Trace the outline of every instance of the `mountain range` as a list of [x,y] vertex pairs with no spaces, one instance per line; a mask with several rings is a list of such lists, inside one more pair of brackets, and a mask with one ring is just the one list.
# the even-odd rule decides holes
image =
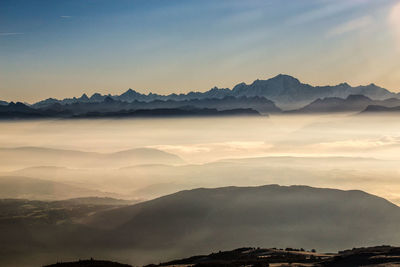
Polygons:
[[292,76],[282,74],[266,80],[257,80],[250,84],[240,83],[231,89],[225,88],[221,89],[216,87],[206,92],[190,92],[186,94],[179,94],[161,95],[152,93],[143,94],[131,89],[119,95],[104,95],[96,93],[89,97],[85,93],[80,97],[67,98],[61,100],[50,98],[38,102],[31,105],[18,102],[14,103],[0,102],[0,118],[60,118],[135,117],[176,116],[208,116],[241,115],[274,114],[287,110],[291,113],[362,112],[369,106],[381,106],[387,108],[395,108],[400,106],[400,94],[391,92],[373,84],[362,86],[353,87],[346,83],[333,86],[314,86],[302,83]]
[[0,119],[6,120],[15,119],[85,119],[108,118],[116,119],[129,118],[149,118],[156,117],[160,118],[181,117],[203,117],[236,116],[262,116],[259,112],[251,108],[241,108],[225,109],[219,110],[215,108],[199,108],[192,106],[184,106],[177,108],[156,108],[148,107],[145,109],[124,109],[124,106],[133,104],[127,104],[123,102],[109,104],[115,100],[108,100],[111,98],[106,98],[104,102],[92,104],[94,103],[87,104],[77,103],[62,105],[58,103],[52,105],[46,108],[36,109],[19,102],[15,103],[12,102],[7,105],[0,106]]
[[333,86],[314,86],[302,83],[297,79],[288,75],[281,74],[266,80],[255,80],[252,84],[239,83],[231,89],[215,87],[205,92],[190,92],[186,94],[178,94],[162,95],[151,93],[147,94],[143,94],[131,89],[120,95],[103,95],[96,93],[89,97],[85,94],[78,98],[70,98],[59,100],[51,98],[35,103],[33,107],[43,107],[53,103],[69,104],[77,102],[103,102],[107,97],[124,102],[130,102],[137,101],[150,102],[156,100],[168,100],[181,101],[199,99],[221,99],[228,96],[237,97],[263,97],[272,101],[281,108],[286,109],[294,109],[299,108],[319,98],[332,97],[345,98],[351,95],[363,95],[376,100],[381,100],[393,97],[399,97],[399,94],[394,93],[373,84],[353,87],[346,83]]

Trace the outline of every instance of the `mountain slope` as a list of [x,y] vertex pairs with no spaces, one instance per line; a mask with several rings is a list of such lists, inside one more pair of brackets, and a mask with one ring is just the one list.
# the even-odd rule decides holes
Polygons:
[[331,251],[356,245],[369,245],[380,243],[400,244],[400,233],[395,231],[400,220],[400,208],[385,200],[359,191],[344,191],[328,189],[320,189],[301,186],[286,187],[274,185],[258,187],[232,187],[212,189],[199,189],[181,192],[150,201],[100,214],[91,218],[89,224],[98,227],[107,224],[112,230],[107,242],[115,242],[116,246],[151,247],[168,247],[185,248],[189,250],[201,250],[205,248],[217,249],[235,247],[248,244],[285,247],[290,246],[322,249]]
[[320,253],[313,251],[305,251],[304,249],[288,248],[284,249],[268,248],[255,248],[249,247],[241,248],[230,251],[221,251],[206,255],[199,255],[184,259],[176,260],[156,265],[148,265],[148,267],[163,266],[192,266],[196,267],[205,266],[217,266],[221,267],[228,266],[272,266],[279,267],[296,266],[321,267],[328,266],[332,267],[353,266],[367,266],[372,267],[395,266],[399,266],[400,262],[400,247],[378,246],[377,247],[359,248],[355,248],[335,253]]
[[[28,212],[24,218],[17,217],[7,218],[10,209],[1,211],[0,230],[8,234],[0,236],[0,264],[6,266],[14,266],[21,262],[29,262],[24,266],[32,266],[34,262],[50,263],[60,259],[93,258],[105,257],[134,265],[163,261],[219,250],[231,249],[244,246],[283,247],[302,247],[308,250],[314,248],[320,251],[334,251],[351,247],[384,244],[398,245],[400,241],[398,226],[400,219],[400,208],[384,199],[359,191],[346,191],[298,186],[285,187],[276,185],[255,187],[230,187],[211,189],[198,189],[181,192],[134,205],[98,211],[90,217],[85,211],[80,218],[78,213],[73,213],[74,219],[68,218],[68,212],[56,213],[65,217],[53,216],[51,211],[44,217],[28,211],[34,203],[24,203],[18,207]],[[12,210],[12,214],[19,213],[19,210]],[[43,255],[39,260],[37,255]]]

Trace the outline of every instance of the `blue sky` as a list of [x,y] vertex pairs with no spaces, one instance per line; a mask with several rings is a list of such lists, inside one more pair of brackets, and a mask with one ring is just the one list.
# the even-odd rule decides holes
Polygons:
[[237,83],[269,78],[279,73],[291,74],[310,84],[336,84],[345,81],[355,85],[374,83],[395,91],[400,90],[400,4],[393,0],[175,0],[1,0],[0,8],[0,99],[34,101],[48,97],[60,98],[96,92],[117,94],[131,88],[144,92],[170,93],[195,90],[204,91],[214,86],[230,88]]

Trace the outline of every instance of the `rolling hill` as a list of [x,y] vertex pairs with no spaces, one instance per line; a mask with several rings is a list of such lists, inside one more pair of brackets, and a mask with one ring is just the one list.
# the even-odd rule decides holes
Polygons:
[[116,246],[151,247],[175,247],[187,250],[200,250],[204,248],[218,249],[216,243],[221,248],[237,247],[239,244],[246,245],[249,240],[255,245],[278,246],[301,246],[331,251],[357,245],[371,245],[384,242],[399,244],[400,236],[395,230],[400,219],[400,208],[384,199],[358,191],[345,191],[297,186],[286,187],[274,185],[257,187],[230,187],[214,189],[198,189],[181,192],[132,206],[98,214],[90,219],[89,225],[102,228],[107,222],[107,228],[112,228],[108,241],[116,242]]
[[[232,249],[245,246],[276,247],[302,247],[309,251],[312,247],[320,251],[336,251],[351,247],[370,246],[379,244],[400,245],[400,235],[398,225],[400,218],[400,208],[384,199],[359,191],[346,191],[298,186],[289,186],[268,185],[257,187],[230,187],[211,189],[198,189],[183,191],[146,202],[103,210],[99,210],[89,216],[85,213],[71,220],[64,211],[61,224],[58,219],[50,220],[44,218],[60,218],[51,215],[54,209],[43,209],[44,215],[40,216],[28,217],[28,221],[15,218],[7,218],[7,210],[0,211],[4,218],[0,222],[0,229],[10,234],[0,236],[1,245],[0,262],[3,266],[10,266],[10,259],[15,266],[17,255],[25,255],[18,261],[32,263],[32,260],[49,264],[58,260],[94,257],[108,258],[134,265],[170,260],[211,251]],[[12,211],[15,213],[35,204],[27,202]],[[34,218],[35,223],[29,223]]]
[[12,198],[38,200],[59,200],[72,198],[91,197],[117,197],[118,195],[113,193],[109,193],[91,189],[70,185],[64,183],[32,178],[16,176],[0,176],[0,199]]
[[15,148],[0,148],[0,156],[2,159],[0,165],[4,168],[12,169],[39,166],[56,166],[81,167],[89,168],[95,166],[123,167],[129,165],[154,164],[165,164],[167,165],[182,164],[183,160],[179,157],[173,154],[156,149],[150,148],[137,148],[124,151],[120,151],[113,153],[108,153],[86,152],[74,150],[57,149],[40,147],[19,147]]

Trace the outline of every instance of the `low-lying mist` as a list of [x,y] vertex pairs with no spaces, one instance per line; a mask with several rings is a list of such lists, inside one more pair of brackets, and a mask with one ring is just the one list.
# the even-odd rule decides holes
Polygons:
[[104,196],[134,200],[145,200],[182,190],[200,187],[241,186],[272,184],[291,185],[296,184],[343,189],[360,189],[387,199],[400,205],[400,173],[398,168],[400,161],[400,122],[397,117],[383,116],[336,115],[290,116],[279,115],[268,117],[157,119],[109,120],[56,120],[0,122],[0,198],[23,198],[47,200],[91,196]]

